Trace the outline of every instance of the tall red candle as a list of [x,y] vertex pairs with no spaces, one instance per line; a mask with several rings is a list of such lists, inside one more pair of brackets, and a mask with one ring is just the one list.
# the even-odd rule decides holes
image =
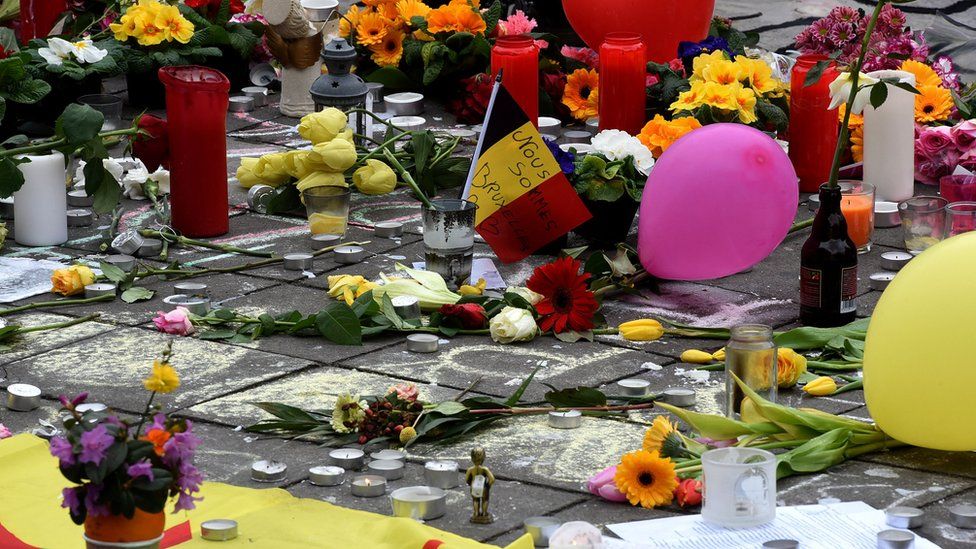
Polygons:
[[491,68],[493,76],[497,76],[499,70],[503,70],[502,83],[533,123],[537,125],[539,114],[539,62],[538,51],[531,36],[526,35],[500,36],[492,49],[491,58]]
[[611,129],[621,130],[633,135],[638,134],[646,121],[646,48],[639,34],[633,33],[616,32],[607,34],[600,48],[599,93],[599,114],[600,130]]
[[206,237],[224,234],[229,230],[226,133],[226,118],[228,109],[230,81],[220,72],[211,68],[196,66],[169,66],[159,69],[159,77],[165,86],[170,154],[171,188],[170,194],[172,223],[174,228],[189,237]]
[[816,84],[809,86],[804,85],[807,75],[815,66],[818,61],[824,61],[829,58],[822,55],[801,55],[792,71],[789,136],[789,155],[799,178],[801,192],[817,192],[820,185],[828,180],[839,133],[838,110],[828,110],[830,99],[829,86],[839,74],[834,63],[827,67]]
[[25,43],[35,38],[43,38],[47,37],[60,17],[67,9],[66,0],[20,0],[20,31],[21,41]]

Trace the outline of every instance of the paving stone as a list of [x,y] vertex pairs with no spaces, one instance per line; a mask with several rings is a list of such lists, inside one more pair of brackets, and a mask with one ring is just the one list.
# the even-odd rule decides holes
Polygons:
[[[11,348],[0,353],[0,365],[6,365],[33,356],[38,355],[50,350],[62,348],[78,342],[83,343],[113,329],[111,325],[101,322],[92,321],[61,329],[28,333],[21,336],[11,344]],[[34,312],[29,312],[2,318],[9,324],[17,324],[26,327],[58,323],[72,320],[71,317],[57,314]],[[9,382],[16,382],[20,379],[9,369],[8,375],[0,377],[9,377]],[[49,387],[53,391],[57,387]]]
[[[57,400],[43,399],[40,408],[27,412],[17,412],[9,410],[4,406],[0,406],[0,423],[6,427],[14,434],[29,433],[38,428],[49,429],[38,422],[44,421],[55,426],[60,429],[61,425],[60,411],[61,405]],[[6,391],[2,390],[0,394],[6,400]]]
[[[469,522],[472,510],[471,500],[466,484],[448,491],[446,516],[426,522],[430,526],[479,540],[492,538],[515,528],[520,528],[525,517],[546,514],[582,499],[579,495],[558,491],[550,488],[497,479],[491,490],[490,510],[496,518],[491,525],[476,525]],[[318,499],[346,507],[369,511],[388,516],[392,515],[389,497],[362,498],[351,495],[350,482],[352,475],[347,474],[344,485],[332,487],[318,487],[305,482],[288,487],[289,491],[297,496]],[[409,463],[404,478],[390,482],[387,491],[402,487],[424,485],[422,464]],[[468,460],[461,463],[462,471],[471,464]],[[493,469],[490,454],[486,465]]]
[[964,477],[976,478],[976,453],[970,452],[951,452],[912,447],[891,449],[887,451],[868,454],[861,456],[860,460],[900,467]]
[[972,490],[930,503],[923,508],[925,514],[923,527],[914,531],[946,549],[961,549],[976,546],[976,530],[959,528],[952,525],[949,520],[949,509],[956,505],[976,505],[976,490]]
[[[48,395],[74,394],[86,391],[106,395],[99,399],[108,405],[127,411],[143,409],[145,393],[141,382],[151,371],[151,367],[171,338],[157,332],[133,328],[123,328],[82,342],[60,346],[55,349],[8,365],[9,378],[37,385]],[[179,390],[160,399],[170,409],[185,407],[238,390],[308,366],[307,361],[191,338],[173,338],[174,355],[172,362],[182,379]]]
[[[185,415],[234,426],[242,425],[247,426],[272,416],[252,405],[256,402],[278,402],[307,409],[324,410],[333,408],[337,395],[344,393],[350,393],[361,396],[386,394],[388,388],[402,380],[365,372],[329,367],[319,367],[312,370],[284,377],[226,396],[198,404],[184,411]],[[418,384],[423,400],[442,401],[456,397],[459,391],[425,384]]]

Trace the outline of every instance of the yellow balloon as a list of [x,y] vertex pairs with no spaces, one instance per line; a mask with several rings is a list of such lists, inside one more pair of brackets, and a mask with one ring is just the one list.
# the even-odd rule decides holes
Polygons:
[[865,396],[869,412],[880,428],[895,439],[912,445],[947,451],[976,451],[976,429],[971,427],[976,419],[976,368],[973,349],[976,338],[976,232],[970,232],[939,243],[918,256],[900,271],[884,292],[873,314],[867,334],[863,367]]

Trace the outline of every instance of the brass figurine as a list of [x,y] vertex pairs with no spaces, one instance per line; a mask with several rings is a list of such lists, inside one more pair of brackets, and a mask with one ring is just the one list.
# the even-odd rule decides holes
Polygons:
[[466,482],[470,487],[474,510],[470,522],[477,524],[491,524],[494,520],[493,515],[488,511],[490,499],[490,490],[495,481],[493,473],[483,465],[485,458],[485,450],[481,447],[475,447],[470,454],[473,466],[466,470]]

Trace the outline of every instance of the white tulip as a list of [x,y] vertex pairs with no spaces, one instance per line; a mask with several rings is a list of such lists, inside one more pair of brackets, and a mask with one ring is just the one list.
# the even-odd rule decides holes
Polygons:
[[[832,110],[847,102],[850,96],[853,84],[850,72],[842,72],[829,86],[831,102],[827,110]],[[850,111],[853,114],[862,114],[864,107],[870,102],[870,91],[866,88],[880,81],[860,72],[858,79],[858,86],[859,90],[856,95]]]

